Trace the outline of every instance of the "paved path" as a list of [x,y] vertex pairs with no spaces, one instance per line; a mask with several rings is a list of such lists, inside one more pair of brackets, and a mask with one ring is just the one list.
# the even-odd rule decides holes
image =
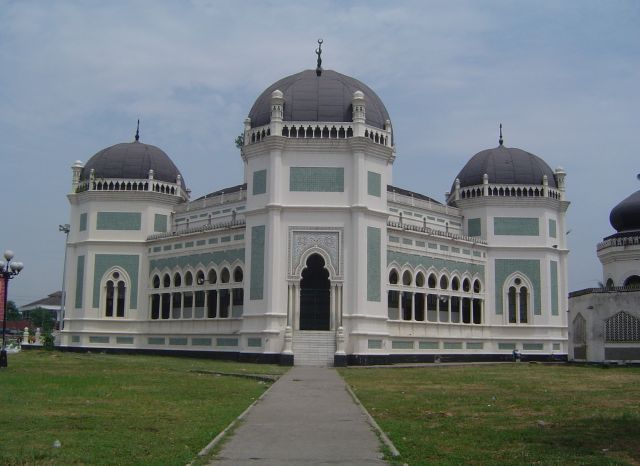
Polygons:
[[243,465],[386,465],[380,452],[380,442],[360,409],[354,402],[346,390],[345,383],[334,369],[315,367],[294,367],[276,382],[263,399],[258,402],[248,414],[210,466]]

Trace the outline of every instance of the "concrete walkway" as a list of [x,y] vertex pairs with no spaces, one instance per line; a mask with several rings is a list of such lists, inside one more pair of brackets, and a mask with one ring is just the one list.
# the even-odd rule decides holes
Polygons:
[[380,452],[380,443],[366,417],[347,392],[345,383],[334,369],[321,367],[294,367],[274,384],[266,396],[255,405],[212,463],[211,466],[235,465],[385,465]]

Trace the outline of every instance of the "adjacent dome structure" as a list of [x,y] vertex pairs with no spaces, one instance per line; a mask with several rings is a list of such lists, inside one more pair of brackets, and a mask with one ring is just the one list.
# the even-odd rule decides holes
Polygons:
[[544,160],[533,154],[517,148],[508,148],[501,144],[498,147],[481,151],[471,158],[459,173],[457,177],[460,181],[460,187],[474,186],[482,184],[484,174],[488,174],[488,182],[492,184],[508,184],[541,185],[546,174],[549,187],[557,188],[554,172]]
[[179,170],[165,152],[155,146],[137,142],[120,143],[101,150],[88,160],[81,172],[80,179],[85,180],[89,179],[90,173],[94,169],[94,176],[101,178],[132,179],[147,179],[149,175],[149,170],[153,170],[154,179],[171,183],[176,183],[179,178],[183,189],[185,189],[185,183]]
[[617,232],[623,232],[640,230],[640,191],[636,191],[618,204],[612,209],[609,217],[610,223]]
[[262,92],[255,102],[249,113],[252,128],[269,124],[271,115],[271,99],[273,91],[278,90],[282,92],[284,100],[283,121],[352,122],[352,101],[355,91],[363,91],[366,110],[366,124],[385,130],[385,124],[389,117],[387,110],[381,100],[372,89],[357,79],[347,76],[331,70],[322,70],[320,75],[314,70],[306,70],[277,81]]

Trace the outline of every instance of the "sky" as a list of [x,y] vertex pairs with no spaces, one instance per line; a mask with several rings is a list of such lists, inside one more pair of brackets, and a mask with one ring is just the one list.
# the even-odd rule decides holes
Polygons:
[[141,119],[141,141],[161,147],[180,169],[194,198],[243,181],[242,162],[234,142],[255,99],[266,87],[284,76],[315,67],[317,38],[323,38],[323,67],[358,78],[375,90],[387,107],[393,124],[396,149],[393,184],[443,200],[458,172],[475,153],[497,145],[499,123],[503,123],[505,144],[541,156],[553,169],[561,165],[567,172],[568,223],[570,255],[569,282],[571,291],[596,286],[603,276],[595,251],[596,243],[614,232],[608,221],[609,212],[618,202],[639,189],[640,73],[640,2],[616,0],[516,1],[244,1],[14,1],[0,0],[0,192],[3,202],[0,250],[11,249],[26,268],[10,283],[9,298],[23,305],[61,288],[65,238],[58,225],[70,222],[67,195],[71,188],[71,166],[76,159],[84,162],[104,147],[133,140],[137,118]]

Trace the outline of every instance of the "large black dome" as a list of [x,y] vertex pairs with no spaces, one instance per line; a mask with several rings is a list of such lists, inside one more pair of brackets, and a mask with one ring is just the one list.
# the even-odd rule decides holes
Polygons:
[[619,232],[627,231],[640,230],[640,191],[636,191],[618,204],[611,211],[609,219],[612,226],[615,229]]
[[[489,183],[502,184],[521,184],[540,185],[543,181],[543,176],[547,174],[548,187],[557,188],[554,173],[547,163],[538,156],[517,148],[508,148],[500,144],[498,147],[479,152],[470,159],[457,176],[461,187],[479,185],[483,183],[483,175],[488,174]],[[454,183],[452,191],[456,188]]]
[[135,179],[148,179],[150,169],[154,169],[154,179],[172,183],[176,183],[179,174],[181,178],[182,187],[185,188],[185,183],[178,169],[165,152],[155,146],[138,142],[120,143],[101,150],[88,160],[81,173],[81,179],[85,180],[89,178],[91,170],[95,170],[95,177],[102,178]]
[[271,107],[270,103],[271,95],[274,90],[280,90],[285,98],[283,121],[302,121],[345,122],[352,121],[352,101],[354,92],[359,90],[364,93],[366,112],[366,124],[384,129],[385,122],[390,119],[388,113],[383,103],[373,90],[358,80],[331,70],[323,70],[319,77],[314,70],[306,70],[284,78],[271,85],[258,97],[250,111],[251,126],[256,127],[269,124],[271,115]]

